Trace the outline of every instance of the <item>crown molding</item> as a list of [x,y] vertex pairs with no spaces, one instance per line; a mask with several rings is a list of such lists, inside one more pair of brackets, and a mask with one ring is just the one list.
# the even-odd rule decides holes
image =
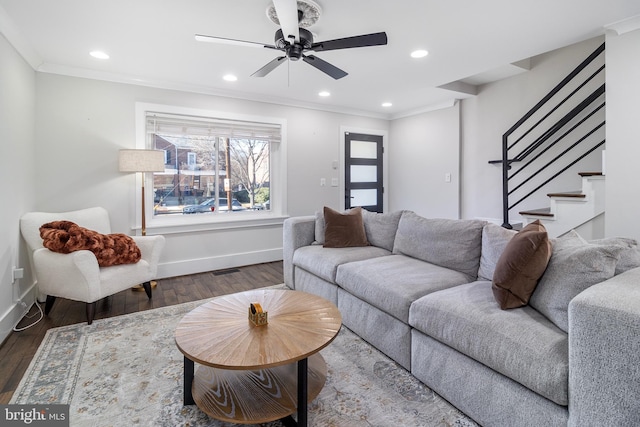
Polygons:
[[608,33],[618,35],[618,36],[626,33],[640,29],[640,15],[636,15],[604,26],[605,29]]
[[390,115],[389,120],[394,120],[413,116],[425,113],[431,112],[448,108],[455,106],[459,100],[455,98],[452,98],[445,101],[438,103],[422,107],[422,108],[411,110],[396,114]]
[[238,91],[228,91],[212,87],[143,78],[143,77],[98,71],[89,69],[45,63],[38,67],[37,72],[61,75],[119,83],[201,94],[258,102],[337,113],[389,120],[390,115],[367,111],[348,108],[332,105],[325,105],[305,102],[276,97]]

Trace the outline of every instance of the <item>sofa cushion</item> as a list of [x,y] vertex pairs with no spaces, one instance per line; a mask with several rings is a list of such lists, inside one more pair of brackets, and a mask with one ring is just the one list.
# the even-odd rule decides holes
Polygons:
[[468,282],[468,276],[460,272],[435,265],[402,255],[392,255],[390,256],[343,264],[338,267],[336,282],[339,286],[353,295],[406,323],[408,322],[410,304],[423,295],[453,286]]
[[552,240],[553,251],[548,265],[535,290],[530,299],[529,304],[543,314],[563,331],[568,331],[568,306],[570,301],[581,292],[594,284],[599,283],[614,276],[617,262],[623,249],[621,246],[606,246],[583,243],[575,232],[565,236]]
[[362,214],[367,239],[371,245],[383,248],[392,251],[399,222],[402,215],[403,211],[399,211],[388,213],[380,213],[370,212],[363,209]]
[[340,264],[383,256],[390,255],[390,252],[384,249],[373,246],[345,248],[326,248],[320,245],[311,245],[297,249],[293,256],[293,265],[300,267],[313,274],[331,283],[335,283],[337,269]]
[[568,405],[568,342],[567,335],[534,309],[526,305],[518,310],[502,310],[496,305],[489,281],[477,281],[426,295],[413,303],[410,309],[409,324],[418,330],[470,357],[560,405]]
[[507,309],[520,307],[526,305],[538,282],[545,270],[550,258],[552,249],[545,227],[537,220],[526,226],[509,241],[497,263],[493,277],[492,286],[493,294],[501,309]]
[[324,246],[331,248],[358,247],[369,245],[366,236],[362,214],[362,209],[359,207],[354,208],[345,213],[341,213],[325,206],[323,211],[325,224],[325,233]]
[[434,264],[461,272],[470,276],[468,281],[475,280],[478,272],[480,258],[482,229],[486,222],[478,220],[428,219],[420,216],[410,211],[404,211],[400,220],[393,250],[397,254],[402,254]]
[[492,281],[496,265],[507,244],[517,232],[516,230],[507,229],[496,224],[488,223],[483,227],[482,236],[481,255],[478,275],[478,279]]

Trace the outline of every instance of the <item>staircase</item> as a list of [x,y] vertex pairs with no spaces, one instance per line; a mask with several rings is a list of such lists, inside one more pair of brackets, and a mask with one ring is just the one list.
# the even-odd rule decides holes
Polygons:
[[[573,229],[581,227],[594,229],[603,217],[605,206],[605,176],[598,172],[579,172],[586,170],[597,170],[602,164],[605,141],[605,115],[604,53],[605,47],[604,43],[595,50],[509,129],[502,135],[502,159],[488,162],[502,167],[503,223],[504,228],[512,228],[509,213],[517,207],[525,223],[538,219],[546,226],[550,237],[557,237]],[[559,192],[563,187],[574,188],[578,185],[582,187],[577,191]],[[539,209],[533,208],[547,205],[544,194],[550,199],[549,208]]]
[[583,172],[579,174],[582,180],[582,190],[547,194],[550,199],[550,208],[538,209],[519,212],[527,223],[538,220],[545,226],[550,237],[556,237],[566,233],[586,223],[603,214],[605,210],[605,176],[598,172]]

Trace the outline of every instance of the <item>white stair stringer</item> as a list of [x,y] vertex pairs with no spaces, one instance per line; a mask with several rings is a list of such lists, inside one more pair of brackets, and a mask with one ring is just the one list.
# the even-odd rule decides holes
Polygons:
[[547,230],[549,237],[558,237],[586,223],[603,214],[605,210],[605,175],[582,176],[582,188],[581,192],[586,197],[566,197],[550,196],[550,213],[553,216],[537,215],[531,213],[521,214],[527,224],[538,219],[544,225]]

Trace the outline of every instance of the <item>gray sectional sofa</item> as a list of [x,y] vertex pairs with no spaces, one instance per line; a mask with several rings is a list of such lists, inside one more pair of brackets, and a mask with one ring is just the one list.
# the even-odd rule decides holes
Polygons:
[[500,256],[515,232],[490,223],[474,220],[428,219],[409,211],[378,214],[362,211],[368,246],[337,248],[324,247],[324,215],[287,218],[284,225],[284,282],[291,288],[320,295],[334,302],[342,313],[344,325],[383,352],[478,423],[485,426],[640,426],[640,267],[640,255],[635,242],[629,239],[610,239],[597,242],[584,242],[575,232],[552,241],[551,259],[528,304],[521,308],[501,310],[492,293],[492,275]]

